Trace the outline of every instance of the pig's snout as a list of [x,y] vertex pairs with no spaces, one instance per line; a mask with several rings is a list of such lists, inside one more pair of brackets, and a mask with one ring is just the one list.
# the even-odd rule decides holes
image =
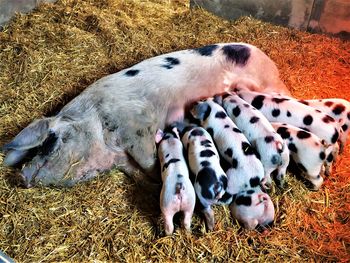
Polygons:
[[272,164],[277,165],[282,165],[282,159],[280,155],[276,154],[272,156],[271,160]]
[[23,185],[25,186],[23,187],[29,188],[33,187],[32,181],[33,183],[33,178],[34,178],[37,172],[37,169],[32,166],[27,167],[23,168],[22,172],[20,173]]
[[224,186],[222,182],[216,182],[214,186],[214,190],[215,196],[218,200],[219,199],[221,198],[223,194],[225,189],[224,190]]

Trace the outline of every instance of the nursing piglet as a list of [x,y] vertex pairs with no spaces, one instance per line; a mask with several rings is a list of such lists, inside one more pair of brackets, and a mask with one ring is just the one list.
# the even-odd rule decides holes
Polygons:
[[216,97],[216,99],[222,100],[222,105],[229,116],[243,133],[251,144],[257,151],[259,155],[259,158],[263,165],[266,179],[268,184],[272,183],[270,175],[273,171],[277,170],[276,182],[279,186],[283,185],[284,178],[289,161],[289,153],[283,155],[283,152],[288,151],[283,140],[280,135],[276,133],[276,132],[270,123],[262,113],[242,99],[237,95],[228,93],[220,97]]
[[[226,198],[230,204],[229,198],[231,194],[232,201],[230,205],[230,209],[233,216],[243,224],[246,228],[251,229],[255,228],[258,224],[263,225],[269,224],[274,218],[274,209],[273,204],[269,196],[261,191],[260,186],[264,179],[264,171],[263,166],[257,157],[254,150],[251,146],[247,139],[227,115],[222,107],[211,99],[198,102],[190,111],[194,118],[200,121],[200,124],[211,134],[222,157],[230,164],[230,168],[226,172],[228,178],[228,182]],[[248,195],[247,199],[254,200],[259,195],[264,197],[262,202],[258,205],[254,202],[240,202],[237,198],[246,192]],[[240,213],[241,210],[245,213]],[[226,200],[219,200],[223,202]]]
[[224,195],[227,185],[227,177],[220,165],[219,155],[216,149],[213,141],[209,133],[201,127],[189,126],[183,130],[182,142],[187,152],[189,166],[191,171],[195,175],[194,184],[194,188],[200,204],[201,210],[205,217],[206,225],[209,230],[213,230],[215,222],[214,217],[214,213],[211,207],[213,205],[218,204],[218,200]]
[[276,129],[277,133],[279,133],[286,142],[290,151],[290,155],[292,159],[296,164],[301,171],[303,177],[309,181],[312,185],[311,189],[316,190],[320,188],[323,182],[324,166],[325,159],[328,152],[330,151],[326,145],[324,141],[314,134],[306,131],[295,126],[284,123],[272,122],[272,126]]
[[161,169],[161,175],[163,184],[160,197],[160,206],[164,222],[164,226],[166,235],[171,235],[174,230],[173,218],[176,212],[183,212],[183,224],[186,230],[190,230],[191,221],[195,205],[196,196],[195,195],[195,191],[189,177],[189,173],[187,165],[183,155],[183,146],[176,128],[174,128],[170,131],[164,132],[158,130],[155,137],[155,140],[158,146],[158,153]]

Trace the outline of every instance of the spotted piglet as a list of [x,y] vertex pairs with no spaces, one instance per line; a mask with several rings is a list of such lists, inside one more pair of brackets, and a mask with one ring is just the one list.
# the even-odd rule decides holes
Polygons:
[[324,163],[327,153],[330,151],[326,145],[324,141],[314,134],[289,124],[284,123],[272,122],[272,125],[281,136],[286,142],[290,151],[290,155],[292,159],[301,171],[302,172],[302,176],[306,179],[312,184],[311,189],[318,190],[321,186],[323,182],[324,167]]
[[206,130],[201,127],[193,126],[188,126],[183,131],[182,141],[187,153],[190,170],[195,175],[194,184],[194,188],[198,198],[202,213],[204,214],[207,227],[209,230],[213,230],[215,222],[214,217],[214,213],[211,206],[217,204],[224,194],[227,186],[227,177],[220,165],[219,155],[217,151],[210,135]]
[[265,180],[269,184],[271,184],[271,173],[275,171],[276,175],[276,181],[279,186],[283,186],[284,178],[289,161],[289,152],[283,140],[280,135],[276,133],[276,132],[270,123],[262,113],[235,94],[231,94],[227,93],[221,97],[216,97],[216,99],[222,100],[222,105],[228,115],[242,132],[257,151],[264,168],[265,176]]
[[195,195],[195,191],[189,177],[189,173],[187,165],[183,155],[183,146],[176,128],[173,128],[172,130],[164,132],[158,130],[155,137],[155,140],[158,146],[158,152],[161,168],[161,175],[163,184],[160,197],[160,206],[164,222],[164,226],[166,235],[171,235],[174,230],[173,218],[176,212],[183,212],[183,224],[186,230],[190,230],[191,221],[195,205],[196,196]]
[[[211,98],[204,101],[198,102],[190,111],[194,118],[200,121],[200,123],[212,136],[221,155],[230,165],[226,172],[228,179],[228,185],[226,191],[226,195],[219,201],[230,203],[230,209],[233,216],[243,224],[245,228],[253,229],[258,225],[268,225],[274,218],[274,209],[273,204],[269,196],[261,191],[260,185],[264,178],[264,171],[263,166],[257,157],[254,150],[251,146],[247,139],[227,115],[222,107]],[[255,199],[262,201],[258,203],[254,202]]]
[[300,100],[299,102],[317,109],[327,114],[335,119],[339,124],[341,126],[339,140],[340,148],[339,152],[342,152],[346,143],[347,139],[350,129],[350,102],[344,99],[334,98],[327,99],[323,99],[305,100]]
[[243,99],[262,112],[267,119],[271,122],[278,122],[290,124],[297,127],[315,134],[326,142],[330,147],[330,152],[326,158],[326,164],[327,162],[325,173],[327,176],[331,174],[331,166],[335,156],[337,155],[339,148],[337,142],[339,135],[340,127],[336,121],[330,116],[309,106],[299,102],[299,101],[290,97],[273,94],[268,94],[243,90],[236,90],[237,94]]

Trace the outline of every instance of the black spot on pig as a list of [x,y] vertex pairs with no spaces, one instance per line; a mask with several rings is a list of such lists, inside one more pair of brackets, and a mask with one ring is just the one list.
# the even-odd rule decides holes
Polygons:
[[227,116],[225,112],[224,111],[220,111],[216,113],[215,116],[217,118],[221,119],[225,119]]
[[348,127],[348,125],[346,124],[342,125],[341,127],[344,132],[347,131]]
[[233,152],[231,148],[228,148],[224,153],[231,158],[232,158],[233,154]]
[[312,136],[311,135],[309,132],[308,132],[301,130],[297,132],[297,137],[300,139],[306,139]]
[[249,181],[251,187],[253,188],[259,186],[260,182],[260,180],[258,176],[251,178]]
[[141,70],[132,69],[125,72],[126,77],[127,76],[132,77],[137,75],[140,71]]
[[180,160],[181,159],[173,158],[171,159],[165,163],[164,164],[163,169],[162,167],[162,171],[163,171],[168,168],[169,165],[173,163],[179,162]]
[[169,153],[167,154],[166,154],[165,158],[169,157]]
[[280,134],[283,139],[286,139],[290,137],[290,131],[289,133],[288,128],[284,127],[280,127],[277,129],[277,133]]
[[232,164],[231,162],[232,168],[236,169],[238,165],[238,162],[236,158],[232,158]]
[[226,124],[224,127],[225,128],[229,128],[230,126]]
[[297,165],[303,172],[307,173],[307,170],[303,164],[299,163],[297,163]]
[[334,120],[331,116],[327,115],[325,115],[322,119],[323,122],[325,123],[329,123],[334,122]]
[[335,131],[331,139],[331,141],[333,144],[336,143],[339,137],[339,133],[337,129],[336,128],[334,129]]
[[266,143],[270,143],[270,142],[274,141],[274,137],[272,136],[266,136],[264,139]]
[[249,143],[245,142],[242,142],[242,150],[245,155],[251,155],[255,154],[255,151],[254,150]]
[[288,149],[293,152],[296,153],[298,152],[298,150],[295,145],[294,143],[289,143],[288,145]]
[[286,114],[287,117],[291,117],[292,116],[290,111],[287,111]]
[[327,157],[327,162],[332,162],[334,158],[333,154],[331,152]]
[[225,192],[223,196],[219,199],[219,202],[224,203],[228,204],[227,203],[228,201],[231,200],[232,196],[233,198],[233,195],[228,193],[229,192]]
[[237,44],[235,45],[224,45],[226,46],[222,47],[223,53],[230,62],[235,63],[242,66],[246,64],[250,56],[250,49],[246,46]]
[[241,130],[237,129],[239,128],[234,127],[233,130],[234,132],[238,133],[242,133]]
[[238,205],[250,206],[252,205],[252,201],[250,196],[246,196],[240,195],[242,196],[238,196],[235,200],[235,203]]
[[194,49],[194,51],[198,53],[203,56],[211,56],[214,50],[215,51],[218,47],[218,45],[208,45],[206,46]]
[[252,101],[251,105],[255,107],[255,108],[259,110],[260,109],[263,107],[263,104],[265,97],[264,95],[259,95],[255,97]]
[[236,106],[232,111],[232,114],[236,117],[238,117],[240,115],[241,111],[239,107],[240,106]]
[[248,190],[247,193],[248,194],[250,195],[254,193],[254,190]]
[[180,63],[179,59],[172,57],[167,57],[164,59],[167,64],[161,66],[167,69],[172,69],[175,65],[179,65]]
[[201,193],[204,198],[208,199],[212,199],[215,197],[210,189],[211,187],[217,183],[217,180],[215,172],[212,168],[208,167],[203,167],[205,168],[201,169],[197,175],[197,181],[201,187]]
[[332,111],[335,115],[339,115],[343,112],[345,111],[345,106],[341,104],[337,104],[333,109]]
[[321,151],[319,155],[319,157],[321,160],[325,160],[326,156],[324,151]]
[[215,155],[215,154],[212,150],[206,149],[208,150],[204,150],[200,152],[200,157],[210,157]]
[[214,133],[213,128],[209,127],[206,129],[207,131],[211,136],[212,138],[214,135]]
[[254,116],[250,119],[250,123],[253,123],[251,124],[258,122],[260,118],[255,116]]
[[247,108],[251,107],[250,106],[249,104],[245,103],[242,105]]
[[272,98],[272,101],[278,104],[279,104],[285,101],[286,101],[290,100],[286,98]]
[[211,141],[207,139],[202,141],[201,140],[201,145],[207,147],[211,147],[212,145]]
[[201,166],[206,167],[210,166],[210,162],[205,160],[206,161],[202,161],[201,164],[200,162]]
[[278,117],[280,114],[281,113],[279,109],[273,109],[271,113],[273,117]]
[[304,104],[305,105],[309,105],[309,102],[308,102],[304,100],[298,100],[298,102]]
[[208,106],[204,114],[203,119],[204,120],[206,120],[209,116],[211,112],[211,108],[208,104]]
[[306,125],[311,125],[313,121],[313,117],[310,115],[306,115],[303,120],[303,123]]
[[177,176],[178,178],[182,178],[184,176],[182,174],[178,174]]
[[195,136],[203,136],[204,134],[203,130],[199,129],[194,129],[190,132],[190,136],[188,137]]
[[330,107],[335,103],[331,101],[326,101],[324,104],[325,106]]

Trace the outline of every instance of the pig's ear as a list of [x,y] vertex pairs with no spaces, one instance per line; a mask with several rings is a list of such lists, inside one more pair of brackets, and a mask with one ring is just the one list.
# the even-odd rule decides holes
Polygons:
[[162,130],[160,129],[158,129],[155,136],[155,142],[158,144],[162,139],[164,134]]
[[173,127],[172,130],[177,137],[179,140],[180,138],[179,132],[177,128],[178,127]]
[[218,104],[221,105],[222,105],[223,101],[223,96],[221,95],[216,95],[213,97],[213,101]]
[[253,230],[257,227],[258,223],[258,220],[257,219],[249,218],[242,224],[244,224],[244,228],[248,229],[249,230]]
[[199,102],[198,104],[194,105],[192,109],[190,111],[192,115],[195,119],[202,120],[204,120],[206,116],[209,116],[211,108],[210,107],[207,103]]
[[47,119],[40,119],[42,120],[37,120],[33,122],[24,129],[9,143],[4,145],[2,148],[5,151],[11,150],[15,150],[22,151],[31,149],[38,146],[42,144],[43,142],[47,137],[49,133],[49,120]]

